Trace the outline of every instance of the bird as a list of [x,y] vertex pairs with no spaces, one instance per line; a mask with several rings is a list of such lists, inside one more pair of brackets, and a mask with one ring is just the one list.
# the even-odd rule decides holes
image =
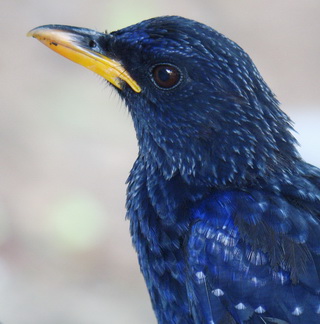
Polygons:
[[44,25],[31,30],[28,35],[37,39],[56,52],[102,76],[116,91],[123,100],[132,117],[138,144],[138,155],[127,180],[126,218],[130,221],[130,232],[158,324],[315,324],[320,322],[320,170],[305,161],[299,154],[291,120],[281,109],[278,99],[264,80],[248,54],[237,44],[211,27],[193,20],[177,16],[162,16],[145,20],[136,24],[110,33],[62,25]]

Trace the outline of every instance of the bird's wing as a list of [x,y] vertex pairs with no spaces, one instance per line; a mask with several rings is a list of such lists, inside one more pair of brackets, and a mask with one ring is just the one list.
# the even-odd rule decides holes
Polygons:
[[217,192],[193,209],[194,220],[186,246],[186,257],[188,265],[188,289],[190,304],[196,323],[248,323],[252,324],[263,323],[293,324],[300,323],[320,323],[320,249],[320,219],[309,209],[296,206],[280,196],[260,191],[245,192],[235,191]]

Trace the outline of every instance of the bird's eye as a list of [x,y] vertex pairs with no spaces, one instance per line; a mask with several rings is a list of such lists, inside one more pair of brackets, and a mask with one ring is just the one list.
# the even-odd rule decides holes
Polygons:
[[180,70],[176,67],[172,65],[168,64],[159,64],[161,65],[157,65],[152,68],[151,73],[152,79],[156,86],[162,89],[171,89],[175,87],[180,83],[181,79],[181,74]]

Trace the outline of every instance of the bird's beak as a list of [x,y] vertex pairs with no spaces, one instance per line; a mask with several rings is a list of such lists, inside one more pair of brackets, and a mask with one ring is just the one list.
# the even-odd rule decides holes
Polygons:
[[56,52],[76,63],[81,65],[96,73],[106,79],[116,87],[122,89],[124,81],[126,83],[137,93],[141,92],[141,88],[133,78],[129,74],[120,62],[103,54],[102,45],[101,40],[107,40],[108,35],[97,32],[93,30],[82,28],[60,25],[44,25],[31,30],[27,35],[35,38]]

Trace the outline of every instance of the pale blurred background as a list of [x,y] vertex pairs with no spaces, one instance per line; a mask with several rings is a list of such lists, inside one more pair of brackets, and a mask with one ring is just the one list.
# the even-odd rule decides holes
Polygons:
[[296,123],[302,154],[308,161],[320,167],[320,38],[320,0],[231,0],[163,1],[67,0],[44,1],[34,0],[0,0],[0,23],[1,37],[0,70],[1,81],[0,92],[0,183],[0,322],[4,324],[110,324],[129,323],[133,324],[156,323],[129,236],[128,225],[124,218],[125,182],[137,151],[133,126],[124,106],[113,92],[94,74],[52,52],[35,40],[24,37],[27,31],[42,24],[59,23],[110,31],[159,15],[176,14],[199,20],[215,28],[237,42],[250,54],[264,77],[283,104],[283,108]]

